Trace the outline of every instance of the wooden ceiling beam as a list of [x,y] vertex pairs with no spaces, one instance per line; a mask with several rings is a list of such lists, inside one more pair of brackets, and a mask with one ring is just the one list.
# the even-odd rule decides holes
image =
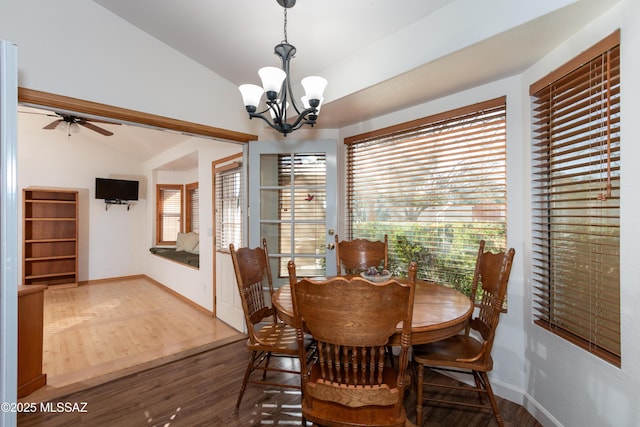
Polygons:
[[257,135],[250,134],[189,122],[156,115],[74,98],[21,87],[18,87],[18,102],[25,104],[69,111],[125,122],[182,132],[199,136],[245,143],[258,139]]

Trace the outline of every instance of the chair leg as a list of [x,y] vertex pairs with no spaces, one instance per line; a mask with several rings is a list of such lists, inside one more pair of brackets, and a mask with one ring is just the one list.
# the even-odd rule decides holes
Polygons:
[[269,352],[266,354],[266,358],[263,372],[262,379],[264,382],[266,379],[267,372],[269,365],[271,356],[271,352]]
[[478,391],[478,395],[479,401],[482,405],[484,401],[483,398],[483,391],[482,393],[483,386],[483,382],[480,377],[478,372],[474,371],[472,371],[473,377]]
[[422,426],[423,406],[423,393],[424,371],[424,366],[419,363],[415,363],[417,373],[416,384],[416,426]]
[[499,427],[503,427],[504,423],[499,411],[496,399],[491,386],[486,372],[478,372],[482,380],[484,387],[487,392],[488,397],[492,408],[494,413],[495,418]]
[[394,368],[394,357],[393,350],[392,346],[386,346],[385,348],[385,352],[388,357],[389,361],[391,367]]
[[233,411],[234,415],[238,413],[239,407],[241,403],[244,392],[245,392],[248,381],[250,375],[254,369],[254,363],[257,356],[257,352],[253,351],[250,355],[249,361],[244,376],[243,381],[235,407]]

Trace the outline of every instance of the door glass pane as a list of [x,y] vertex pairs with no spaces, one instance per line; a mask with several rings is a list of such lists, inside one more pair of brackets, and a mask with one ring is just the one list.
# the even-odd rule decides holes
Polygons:
[[[285,265],[292,256],[291,245],[288,241],[283,249],[281,242],[282,240],[281,235],[291,236],[291,224],[287,223],[283,224],[277,223],[262,222],[260,229],[260,234],[262,238],[266,239],[268,250],[270,255],[279,255],[287,258]],[[278,274],[278,270],[273,270],[272,274]]]
[[288,189],[284,190],[275,188],[277,189],[260,189],[260,205],[261,219],[264,221],[291,220],[291,201],[287,194]]
[[278,186],[279,182],[279,176],[278,171],[280,154],[261,154],[260,159],[260,187],[271,187]]
[[317,276],[325,274],[326,207],[326,153],[289,153],[287,154],[261,154],[261,174],[260,203],[261,235],[268,239],[269,253],[279,259],[276,263],[279,267],[272,272],[279,277],[288,277],[287,262],[293,258],[300,276]]

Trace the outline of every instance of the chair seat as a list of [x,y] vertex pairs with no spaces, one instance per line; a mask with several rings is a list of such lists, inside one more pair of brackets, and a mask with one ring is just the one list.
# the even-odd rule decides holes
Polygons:
[[320,424],[327,427],[334,426],[383,426],[387,427],[394,426],[405,426],[407,418],[404,408],[394,417],[394,406],[375,406],[349,407],[333,402],[325,401],[314,399],[311,401],[303,396],[302,403],[302,413],[304,418],[309,421]]
[[469,369],[486,372],[492,370],[493,361],[490,355],[475,362],[462,361],[472,359],[482,352],[482,343],[472,337],[463,335],[456,335],[450,338],[432,343],[413,346],[413,360],[418,363],[429,366],[461,367],[462,362],[465,369]]
[[296,337],[296,329],[283,323],[275,323],[264,326],[256,332],[256,337],[259,342],[253,343],[249,340],[247,342],[248,349],[252,351],[269,351],[277,353],[289,354],[297,356],[298,352]]

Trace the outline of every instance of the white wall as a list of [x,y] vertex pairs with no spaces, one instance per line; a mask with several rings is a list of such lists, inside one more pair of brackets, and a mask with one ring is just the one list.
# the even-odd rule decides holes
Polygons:
[[[229,109],[220,99],[239,99],[237,87],[91,1],[0,0],[0,38],[18,44],[18,82],[19,86],[188,121],[249,133],[265,130],[258,120],[248,120],[240,101],[235,109]],[[60,145],[37,145],[34,137],[23,143],[20,137],[19,188],[30,185],[71,187],[81,189],[81,206],[80,279],[84,280],[132,274],[148,273],[157,280],[168,285],[182,279],[191,285],[174,285],[179,293],[212,310],[212,271],[202,268],[196,273],[176,274],[174,270],[163,273],[164,263],[157,266],[148,253],[150,245],[154,202],[152,193],[129,212],[117,205],[104,212],[104,204],[92,199],[93,178],[110,174],[147,175],[147,188],[151,188],[152,168],[99,147]],[[203,197],[201,201],[201,229],[211,231],[211,201],[210,162],[226,155],[229,150],[240,150],[238,146],[227,144],[221,149],[207,139],[208,146],[191,149],[199,151],[201,168],[198,172]],[[211,244],[201,248],[201,259],[212,259]],[[166,155],[162,163],[176,159],[181,155]]]
[[[147,194],[150,194],[146,215],[149,220],[146,230],[144,240],[148,246],[146,249],[144,273],[150,277],[184,296],[208,310],[213,311],[213,256],[214,252],[212,206],[212,161],[243,151],[241,145],[199,138],[192,139],[172,149],[159,154],[144,164],[145,174],[148,178]],[[200,222],[200,266],[198,270],[161,259],[149,253],[147,249],[155,244],[155,225],[153,221],[155,214],[155,183],[170,183],[171,179],[177,184],[186,184],[197,180],[199,184]],[[198,152],[198,162],[197,173],[190,171],[182,173],[174,173],[156,170],[174,159],[180,158],[194,152]]]
[[[620,297],[621,313],[622,368],[616,368],[536,326],[527,321],[525,330],[526,344],[523,360],[527,375],[527,391],[530,397],[553,416],[560,424],[568,426],[636,426],[640,417],[640,409],[637,403],[637,391],[640,383],[640,322],[637,306],[640,296],[639,282],[640,268],[637,261],[640,257],[640,218],[637,213],[640,208],[640,198],[636,186],[640,179],[640,171],[635,161],[640,159],[640,120],[640,86],[637,78],[640,74],[640,59],[637,52],[640,47],[640,2],[633,0],[623,0],[620,5],[581,31],[523,74],[523,94],[530,84],[613,32],[617,28],[621,29],[621,191]],[[526,284],[530,286],[530,269],[528,264],[531,244],[528,229],[529,215],[524,218],[527,226],[526,257],[527,257]],[[525,316],[531,318],[530,304],[527,300]],[[523,97],[522,109],[529,108],[527,97]],[[524,120],[525,129],[529,130],[529,120]],[[527,151],[526,166],[530,162]]]
[[[508,246],[517,249],[509,286],[509,310],[501,319],[493,352],[495,364],[490,376],[497,394],[525,405],[543,425],[584,426],[636,426],[640,417],[640,409],[636,398],[640,380],[640,318],[637,314],[637,303],[640,299],[638,280],[640,276],[640,232],[640,195],[634,185],[640,181],[640,168],[635,167],[635,160],[640,160],[640,121],[636,118],[640,113],[640,59],[637,54],[640,46],[640,28],[637,24],[640,16],[640,3],[636,0],[622,0],[618,6],[587,26],[521,75],[482,86],[431,102],[341,129],[341,138],[426,116],[503,95],[507,95]],[[529,85],[610,34],[621,27],[622,142],[621,217],[621,310],[622,368],[618,368],[565,341],[533,324],[531,307],[530,166],[530,110]],[[344,181],[338,188],[344,190]]]
[[[125,206],[115,205],[106,210],[104,201],[95,199],[95,178],[122,175],[143,177],[143,167],[141,162],[128,158],[92,137],[92,132],[84,129],[69,136],[59,130],[42,130],[42,116],[19,113],[18,119],[18,189],[32,186],[75,189],[79,191],[79,232],[78,279],[82,281],[142,274],[144,231],[146,220],[146,199],[140,199],[128,212]],[[20,204],[18,217],[22,218],[22,204]],[[47,118],[47,123],[54,118]],[[18,254],[23,250],[18,247]],[[22,237],[20,228],[20,242]]]
[[[249,133],[261,127],[257,120],[247,120],[237,87],[91,1],[57,0],[0,0],[0,38],[18,44],[19,86],[188,121]],[[220,103],[221,99],[234,99],[238,108],[229,108],[228,103]]]

